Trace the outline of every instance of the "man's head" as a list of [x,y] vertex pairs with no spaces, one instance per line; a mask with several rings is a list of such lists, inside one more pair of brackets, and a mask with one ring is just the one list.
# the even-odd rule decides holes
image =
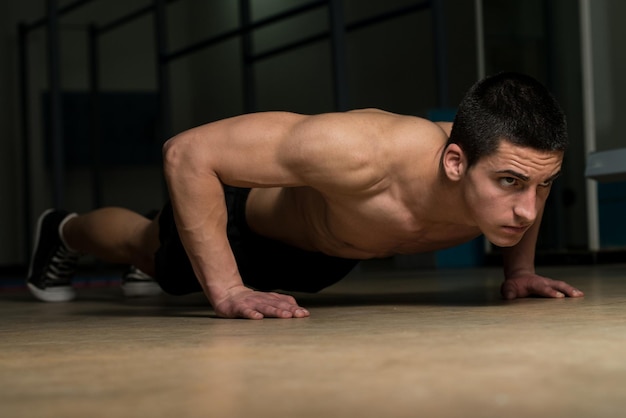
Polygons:
[[472,87],[460,105],[450,138],[442,154],[442,168],[447,178],[460,186],[463,199],[465,216],[480,229],[492,243],[502,246],[511,246],[517,244],[526,232],[540,217],[554,179],[559,175],[563,156],[567,143],[565,118],[557,102],[543,86],[530,77],[508,73],[486,78]]
[[500,140],[504,139],[517,146],[532,148],[538,151],[565,151],[568,143],[565,117],[558,103],[546,88],[532,77],[515,73],[500,73],[477,82],[467,93],[459,105],[448,144],[456,144],[460,146],[467,160],[468,169],[479,160],[496,152]]

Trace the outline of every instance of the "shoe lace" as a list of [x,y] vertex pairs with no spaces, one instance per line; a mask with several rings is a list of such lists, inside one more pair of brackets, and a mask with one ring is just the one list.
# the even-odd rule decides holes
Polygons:
[[65,246],[61,245],[52,257],[45,274],[48,279],[56,281],[69,281],[72,277],[74,275],[78,258],[78,253],[68,250]]

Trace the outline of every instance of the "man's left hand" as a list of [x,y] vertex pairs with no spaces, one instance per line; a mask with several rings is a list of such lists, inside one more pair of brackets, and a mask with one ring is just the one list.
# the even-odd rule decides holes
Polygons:
[[585,296],[583,292],[562,281],[558,281],[554,280],[534,274],[524,274],[517,276],[507,278],[501,287],[501,293],[503,298],[507,300],[532,296],[537,296],[554,298],[573,297],[580,297]]

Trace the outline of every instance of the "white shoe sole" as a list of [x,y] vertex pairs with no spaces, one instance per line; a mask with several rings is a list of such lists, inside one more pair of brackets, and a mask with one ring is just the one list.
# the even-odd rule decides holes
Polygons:
[[123,292],[126,297],[150,297],[159,295],[163,292],[159,285],[155,282],[148,281],[150,282],[136,282],[126,283],[121,286]]
[[45,302],[67,302],[72,300],[76,298],[76,293],[74,289],[70,286],[62,286],[52,287],[45,290],[40,289],[30,283],[27,283],[29,289],[32,294],[38,299]]

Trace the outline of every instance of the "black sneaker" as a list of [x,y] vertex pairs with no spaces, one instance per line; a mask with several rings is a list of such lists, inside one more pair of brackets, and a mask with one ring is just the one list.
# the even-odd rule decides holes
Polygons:
[[123,274],[121,287],[125,296],[128,297],[147,297],[159,295],[162,291],[157,282],[151,277],[136,267],[131,265],[127,271]]
[[27,280],[28,288],[35,297],[46,302],[64,302],[74,299],[75,292],[71,284],[71,280],[74,274],[79,254],[68,249],[63,243],[60,236],[60,227],[64,220],[75,215],[64,211],[49,209],[40,216],[37,225],[34,250],[30,262]]

